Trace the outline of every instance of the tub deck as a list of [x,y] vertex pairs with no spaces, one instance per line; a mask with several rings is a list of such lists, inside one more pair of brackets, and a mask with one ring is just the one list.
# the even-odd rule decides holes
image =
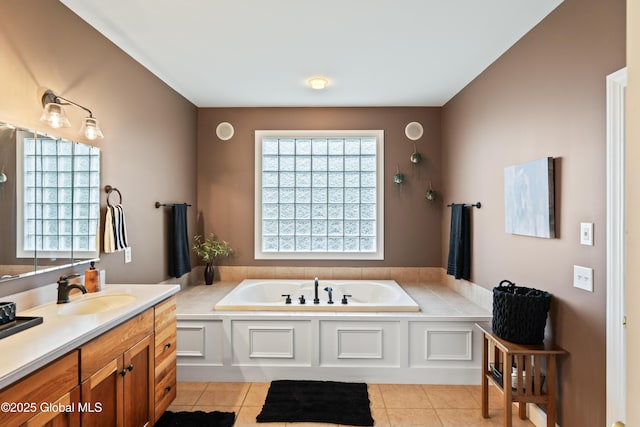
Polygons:
[[178,381],[240,381],[263,382],[279,379],[306,379],[384,383],[445,384],[479,384],[481,376],[481,333],[473,324],[491,319],[491,312],[442,284],[432,283],[400,284],[420,306],[420,312],[234,311],[213,310],[215,305],[239,282],[218,282],[210,286],[200,285],[187,288],[177,295],[178,346]]
[[[406,313],[412,317],[423,317],[435,320],[440,318],[444,320],[458,318],[466,318],[475,321],[486,321],[491,319],[492,313],[456,292],[445,285],[437,283],[413,283],[400,285],[420,306],[420,312]],[[233,311],[214,310],[215,305],[225,296],[237,286],[239,282],[216,282],[211,286],[201,285],[188,287],[177,294],[177,313],[178,319],[193,319],[197,318],[210,319],[221,316],[240,315],[249,313],[253,315],[262,314],[269,316],[278,316],[278,313],[268,313],[261,311],[244,311],[240,313]],[[327,315],[327,313],[316,313],[302,310],[286,313],[290,315]],[[402,315],[402,313],[386,313],[381,311],[374,314],[385,316],[393,316]],[[339,313],[348,317],[351,313]],[[361,316],[368,313],[360,313]]]

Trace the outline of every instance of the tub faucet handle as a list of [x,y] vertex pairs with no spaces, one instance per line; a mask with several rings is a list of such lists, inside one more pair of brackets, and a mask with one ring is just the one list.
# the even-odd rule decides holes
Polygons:
[[286,297],[285,302],[285,304],[291,304],[291,301],[290,294],[283,294],[280,296],[285,297]]
[[306,304],[306,301],[304,295],[301,295],[299,298],[299,303],[302,304]]
[[328,299],[327,303],[329,304],[333,304],[334,303],[332,299],[332,291],[333,291],[332,287],[328,286],[324,288],[325,292],[326,290],[328,294]]
[[319,304],[320,302],[319,298],[318,293],[319,280],[318,277],[315,277],[314,282],[314,298],[313,303],[315,304]]
[[349,304],[348,303],[347,297],[352,297],[352,295],[344,294],[342,298],[341,303],[347,305],[345,304]]

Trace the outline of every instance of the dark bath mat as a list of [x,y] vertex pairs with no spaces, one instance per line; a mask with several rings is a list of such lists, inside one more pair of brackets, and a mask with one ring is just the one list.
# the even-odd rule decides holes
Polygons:
[[154,427],[232,427],[235,420],[235,413],[231,412],[221,412],[217,411],[209,412],[198,411],[192,412],[177,412],[165,411],[157,422]]
[[365,383],[350,383],[326,381],[306,381],[280,380],[271,382],[265,402],[261,412],[257,417],[257,422],[318,422],[357,426],[373,426],[374,421],[371,415],[367,386]]

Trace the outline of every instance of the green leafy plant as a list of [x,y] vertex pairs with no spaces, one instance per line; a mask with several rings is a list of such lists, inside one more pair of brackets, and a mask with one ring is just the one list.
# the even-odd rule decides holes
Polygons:
[[194,242],[192,248],[195,254],[208,264],[212,264],[215,259],[231,255],[233,251],[230,245],[227,241],[218,241],[212,232],[206,239],[199,235],[194,235]]

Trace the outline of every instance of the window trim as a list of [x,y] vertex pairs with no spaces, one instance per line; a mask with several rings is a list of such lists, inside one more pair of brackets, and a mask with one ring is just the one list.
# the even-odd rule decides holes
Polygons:
[[[254,259],[259,260],[384,260],[384,130],[255,130],[255,165],[254,174],[255,178],[254,199]],[[313,251],[303,252],[262,252],[262,140],[266,137],[327,138],[376,137],[376,250],[371,252],[317,252]]]

